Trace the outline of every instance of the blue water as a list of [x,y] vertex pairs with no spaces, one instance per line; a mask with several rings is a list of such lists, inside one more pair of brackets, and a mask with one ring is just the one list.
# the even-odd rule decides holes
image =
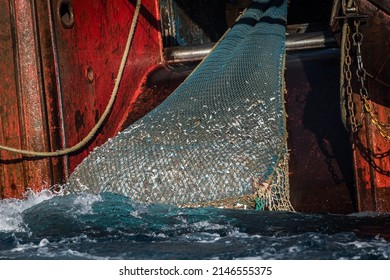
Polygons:
[[208,208],[198,209],[183,209],[167,206],[147,206],[135,205],[127,197],[106,193],[99,195],[85,194],[81,195],[55,196],[46,190],[38,194],[29,193],[25,200],[0,200],[0,259],[300,259],[388,259],[390,255],[390,215],[381,215],[374,213],[367,213],[351,215],[325,215],[279,212],[263,212],[248,210],[232,210]]

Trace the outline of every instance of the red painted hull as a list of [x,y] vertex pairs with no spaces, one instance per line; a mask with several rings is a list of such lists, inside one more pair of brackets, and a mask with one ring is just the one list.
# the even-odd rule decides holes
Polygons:
[[[368,18],[362,26],[361,30],[364,35],[364,40],[362,46],[362,54],[368,74],[367,85],[373,113],[381,123],[390,124],[390,43],[389,39],[390,33],[390,5],[389,1],[372,0],[357,0],[356,2],[358,7],[361,12],[368,15]],[[363,126],[356,138],[356,145],[354,149],[354,155],[355,177],[358,199],[359,211],[369,211],[390,212],[390,138],[386,138],[372,121],[366,114],[363,122]],[[361,104],[360,98],[356,93],[355,98],[356,104]]]
[[[95,124],[104,110],[112,91],[135,8],[135,1],[117,0],[114,5],[101,1],[88,0],[76,1],[58,0],[52,1],[0,0],[1,39],[1,60],[0,69],[2,81],[0,91],[8,94],[1,94],[0,101],[2,109],[0,113],[2,128],[0,132],[0,140],[3,145],[35,151],[53,151],[72,146],[85,137]],[[66,157],[46,159],[34,158],[27,158],[9,152],[1,151],[1,197],[21,197],[27,188],[37,190],[54,184],[63,182],[74,169],[91,150],[113,136],[125,126],[143,115],[158,104],[168,94],[166,89],[160,93],[157,86],[149,87],[147,83],[149,74],[161,64],[162,50],[159,22],[160,18],[157,0],[144,0],[125,71],[113,110],[96,137],[83,149]]]

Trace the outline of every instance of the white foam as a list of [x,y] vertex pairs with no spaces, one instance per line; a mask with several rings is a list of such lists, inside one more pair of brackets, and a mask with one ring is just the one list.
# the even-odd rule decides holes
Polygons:
[[85,234],[81,234],[81,235],[73,237],[68,238],[64,238],[59,241],[58,244],[67,244],[84,243],[97,243],[97,241],[96,239],[92,239]]
[[135,218],[140,219],[142,219],[145,214],[148,214],[148,211],[147,207],[146,207],[142,205],[136,205],[134,210],[130,212],[130,215]]
[[76,257],[77,258],[87,259],[102,260],[106,260],[110,258],[108,257],[103,257],[92,255],[88,253],[86,253],[80,252],[76,250],[69,249],[60,253],[60,256],[63,257],[68,257],[72,258]]
[[74,209],[71,210],[76,214],[82,214],[80,215],[89,214],[93,214],[93,210],[92,207],[95,202],[97,202],[102,201],[102,197],[99,195],[84,193],[85,194],[81,194],[76,197],[73,203]]
[[41,247],[46,247],[49,243],[50,245],[50,241],[48,239],[44,238],[40,241],[40,242],[38,246]]
[[25,194],[24,199],[8,199],[0,200],[0,232],[10,232],[8,231],[21,232],[26,230],[23,223],[22,215],[21,215],[23,211],[29,208],[53,197],[54,195],[51,191],[47,190],[43,190],[40,192],[36,193],[29,189]]
[[20,244],[18,243],[16,247],[10,250],[10,252],[24,252],[30,250],[39,248],[39,246],[31,242],[29,243],[24,244]]
[[215,230],[226,229],[227,225],[223,225],[212,223],[211,223],[208,221],[199,221],[201,222],[196,222],[191,224],[191,226],[198,230]]

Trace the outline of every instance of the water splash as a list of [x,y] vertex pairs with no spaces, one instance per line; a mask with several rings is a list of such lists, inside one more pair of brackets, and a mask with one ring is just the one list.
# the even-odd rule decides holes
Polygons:
[[387,239],[390,235],[390,216],[370,213],[355,215],[318,215],[298,213],[233,210],[210,208],[186,209],[163,205],[140,205],[132,202],[129,198],[111,193],[67,195],[55,195],[47,191],[39,193],[29,193],[24,200],[5,200],[0,202],[0,208],[2,217],[0,231],[0,259],[388,259],[390,255],[390,244]]
[[28,190],[24,196],[25,198],[21,200],[15,199],[8,199],[0,200],[0,232],[18,232],[26,230],[25,225],[23,221],[21,213],[25,210],[53,197],[54,195],[51,191],[47,190],[43,190],[37,193],[32,191],[33,190]]

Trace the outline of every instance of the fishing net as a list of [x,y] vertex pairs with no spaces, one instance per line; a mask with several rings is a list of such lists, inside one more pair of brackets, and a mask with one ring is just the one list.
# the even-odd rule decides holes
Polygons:
[[76,169],[70,177],[66,187],[67,192],[87,191],[92,193],[111,192],[127,196],[136,202],[158,203],[185,206],[237,203],[240,199],[249,198],[258,209],[282,210],[292,209],[289,202],[288,175],[288,159],[286,143],[285,116],[283,93],[284,87],[285,33],[287,7],[287,0],[257,0],[240,18],[212,52],[200,65],[163,103],[147,115],[92,152]]

